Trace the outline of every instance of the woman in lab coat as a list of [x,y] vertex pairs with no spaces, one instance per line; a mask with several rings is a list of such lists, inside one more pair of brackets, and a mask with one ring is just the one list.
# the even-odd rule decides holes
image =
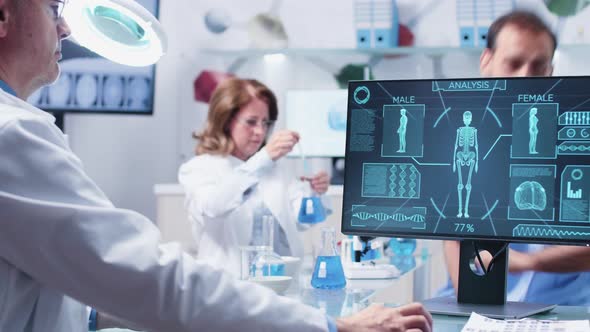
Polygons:
[[206,129],[199,135],[194,135],[199,141],[196,150],[196,156],[181,166],[179,173],[179,181],[184,187],[186,195],[186,207],[193,225],[193,232],[198,243],[198,257],[216,266],[222,267],[238,277],[240,269],[240,247],[252,244],[253,221],[255,213],[272,215],[276,221],[273,244],[275,252],[284,256],[303,256],[303,247],[299,232],[307,228],[297,222],[297,214],[303,195],[310,195],[309,188],[318,194],[323,194],[328,190],[329,181],[327,173],[321,172],[303,182],[293,174],[286,174],[278,161],[292,150],[299,140],[298,133],[288,130],[281,130],[270,135],[270,130],[278,114],[276,98],[272,91],[256,80],[230,79],[220,84],[211,99]]

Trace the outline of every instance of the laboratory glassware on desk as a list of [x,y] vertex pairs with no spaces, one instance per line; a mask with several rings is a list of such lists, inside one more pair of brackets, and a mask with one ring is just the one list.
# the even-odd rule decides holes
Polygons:
[[393,238],[389,240],[389,245],[388,247],[392,254],[396,256],[408,256],[413,255],[417,247],[417,243],[416,239],[404,238]]
[[254,276],[258,277],[263,276],[285,276],[285,263],[279,255],[274,252],[274,235],[275,221],[273,216],[266,214],[259,216],[255,214],[253,228],[252,244],[258,249],[257,254],[254,258],[249,268],[250,276]]
[[[312,191],[309,196],[303,197],[301,203],[298,215],[299,222],[309,224],[315,224],[326,220],[326,212],[321,199],[320,195]],[[304,181],[310,181],[311,177],[307,176],[311,174],[309,165],[306,159],[300,144],[299,142],[298,147],[305,175],[300,178]]]
[[314,270],[312,275],[311,284],[314,288],[327,289],[340,289],[345,287],[346,282],[342,265],[341,259],[336,250],[335,243],[335,231],[333,227],[324,227],[322,230],[322,246],[316,260]]
[[[351,236],[348,238],[343,239],[341,243],[342,261],[343,268],[346,279],[389,279],[399,277],[400,273],[397,267],[391,264],[387,264],[388,261],[383,258],[383,244],[384,238],[365,238],[357,236]],[[379,259],[368,259],[366,256],[374,258],[376,257]]]

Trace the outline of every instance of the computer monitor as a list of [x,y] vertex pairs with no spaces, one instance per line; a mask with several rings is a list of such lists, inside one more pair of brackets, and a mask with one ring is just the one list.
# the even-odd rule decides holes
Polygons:
[[[461,240],[461,249],[458,303],[453,311],[470,303],[490,305],[511,317],[517,308],[502,306],[506,301],[507,242],[584,245],[590,245],[590,105],[590,77],[551,77],[542,78],[455,79],[429,80],[354,81],[349,84],[347,121],[342,233],[359,235]],[[497,257],[494,267],[486,277],[475,276],[468,265],[475,252],[484,247]]]
[[[61,74],[57,81],[51,85],[43,87],[30,96],[28,101],[38,107],[56,115],[58,125],[63,125],[63,113],[91,113],[128,114],[151,115],[153,112],[155,65],[144,67],[131,67],[115,63],[100,56],[95,53],[68,40],[63,40],[62,45],[62,59],[60,63]],[[159,0],[135,0],[157,17],[159,5]]]

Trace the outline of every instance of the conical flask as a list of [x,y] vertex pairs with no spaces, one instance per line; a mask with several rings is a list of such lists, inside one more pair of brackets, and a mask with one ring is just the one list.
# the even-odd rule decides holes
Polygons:
[[321,222],[326,219],[326,212],[321,200],[320,196],[316,194],[311,194],[313,195],[307,197],[303,197],[301,203],[299,212],[298,217],[299,222],[304,223],[313,224]]
[[[307,196],[303,197],[301,203],[298,215],[298,220],[302,223],[313,224],[321,222],[326,219],[326,212],[319,195],[310,190],[311,193]],[[304,181],[310,181],[311,177],[307,176],[311,173],[310,167],[306,159],[301,146],[301,142],[297,146],[299,150],[303,168],[304,172],[304,176],[300,177]]]
[[335,246],[335,231],[333,227],[324,227],[322,230],[322,246],[319,254],[316,259],[315,267],[312,275],[311,284],[314,288],[327,289],[340,289],[345,287],[346,282],[340,257],[337,253]]

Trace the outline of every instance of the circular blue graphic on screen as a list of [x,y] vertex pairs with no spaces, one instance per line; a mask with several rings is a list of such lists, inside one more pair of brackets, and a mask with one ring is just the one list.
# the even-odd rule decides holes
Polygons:
[[[354,98],[356,103],[361,105],[365,104],[369,101],[370,97],[370,93],[369,89],[365,86],[360,86],[355,89],[354,94]],[[367,95],[363,97],[363,93]]]
[[583,173],[581,169],[576,168],[571,172],[571,176],[573,180],[578,181],[582,179],[583,177]]

